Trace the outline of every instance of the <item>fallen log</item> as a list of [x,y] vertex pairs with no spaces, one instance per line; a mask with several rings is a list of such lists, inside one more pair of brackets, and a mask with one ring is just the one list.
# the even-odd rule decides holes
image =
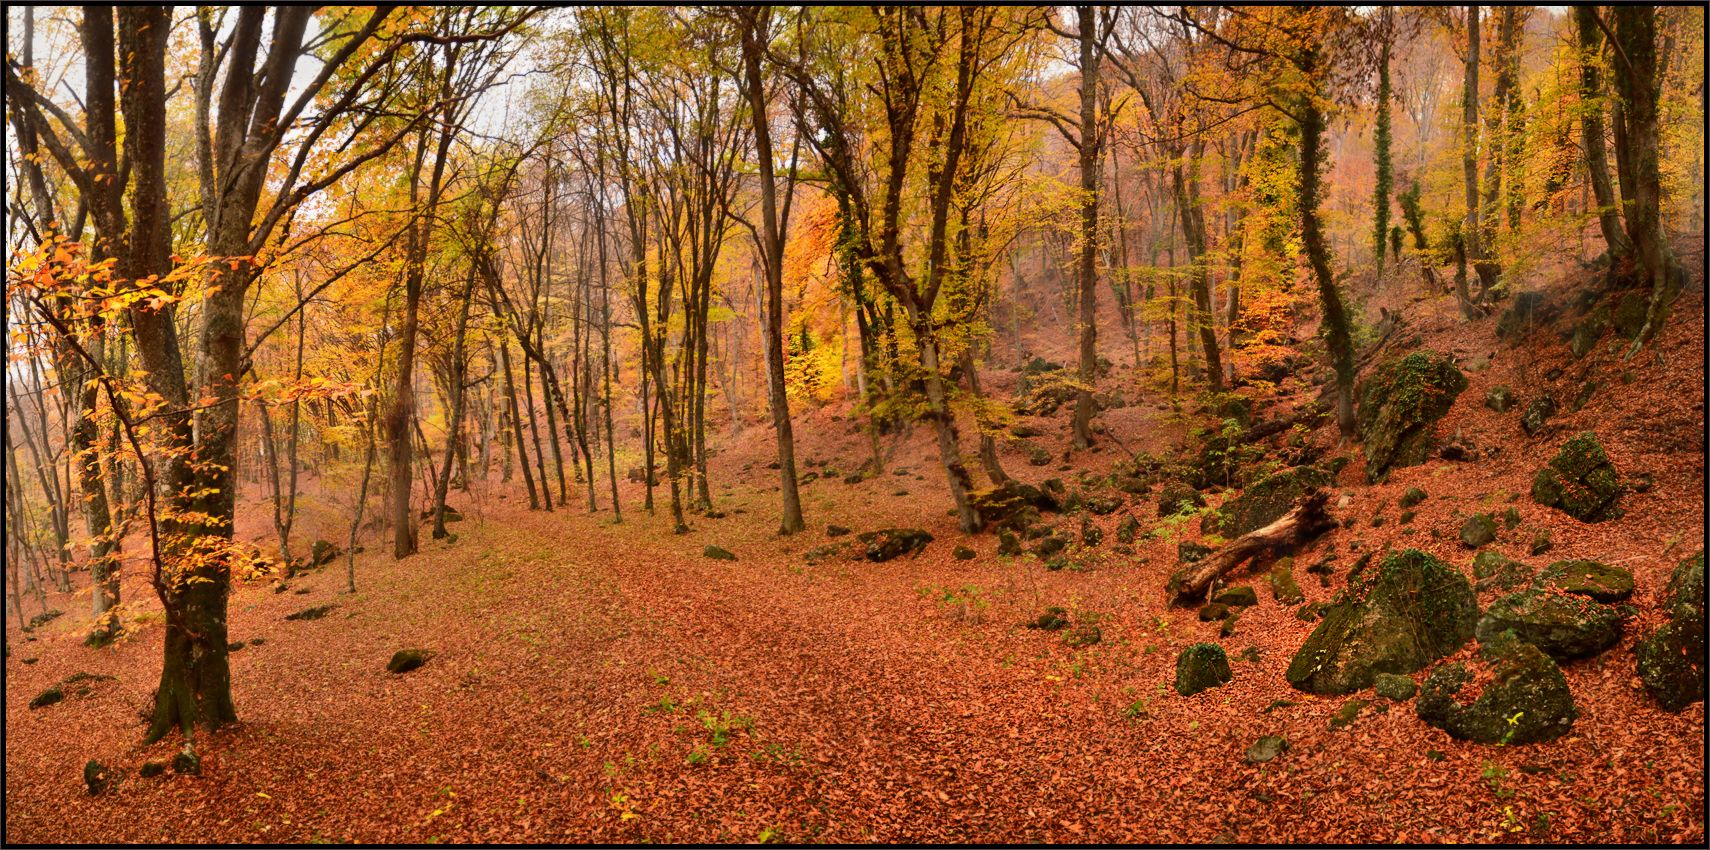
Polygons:
[[1170,604],[1181,604],[1203,598],[1214,580],[1255,558],[1267,554],[1276,555],[1308,541],[1332,527],[1334,522],[1327,510],[1329,492],[1314,490],[1301,496],[1287,513],[1274,522],[1235,539],[1198,561],[1187,565],[1172,575],[1167,586],[1167,593]]

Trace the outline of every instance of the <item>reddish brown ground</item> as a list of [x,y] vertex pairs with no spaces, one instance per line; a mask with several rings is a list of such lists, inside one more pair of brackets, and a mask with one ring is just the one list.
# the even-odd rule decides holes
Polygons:
[[[1655,623],[1655,597],[1672,565],[1701,545],[1704,533],[1703,288],[1696,278],[1658,348],[1623,365],[1607,349],[1574,363],[1553,331],[1541,328],[1522,349],[1496,345],[1490,321],[1463,324],[1443,299],[1401,305],[1431,347],[1468,356],[1496,352],[1444,424],[1502,453],[1477,465],[1434,461],[1365,487],[1354,462],[1340,480],[1357,523],[1314,544],[1303,565],[1334,543],[1340,553],[1330,588],[1297,569],[1310,600],[1329,599],[1342,585],[1354,541],[1418,547],[1470,568],[1454,533],[1469,512],[1517,505],[1525,524],[1499,537],[1498,548],[1531,564],[1591,556],[1633,569],[1644,616],[1615,649],[1565,668],[1581,714],[1570,735],[1553,743],[1498,748],[1456,741],[1381,698],[1346,730],[1329,731],[1327,718],[1353,697],[1321,699],[1291,691],[1281,672],[1310,629],[1264,590],[1224,645],[1233,657],[1252,646],[1260,661],[1233,660],[1234,683],[1187,699],[1169,689],[1178,650],[1217,633],[1188,609],[1166,609],[1161,592],[1179,536],[1141,545],[1137,559],[1109,555],[1110,538],[1094,570],[1046,572],[1035,559],[995,557],[995,537],[958,535],[924,427],[891,460],[911,472],[849,486],[832,477],[805,486],[809,533],[778,540],[768,431],[752,430],[715,460],[715,495],[727,519],[697,519],[686,537],[639,509],[639,487],[627,484],[625,524],[575,509],[548,514],[522,511],[520,486],[464,497],[460,539],[396,564],[373,550],[357,558],[359,595],[343,596],[343,563],[294,582],[306,595],[243,585],[231,600],[232,639],[267,638],[232,657],[239,726],[199,741],[204,775],[143,780],[135,772],[146,759],[171,757],[172,742],[141,748],[139,708],[159,675],[159,615],[113,650],[85,650],[78,639],[86,617],[64,616],[28,640],[8,621],[5,809],[6,841],[678,841],[1501,841],[1704,842],[1704,704],[1666,714],[1637,684],[1631,645]],[[1593,427],[1622,473],[1653,472],[1656,489],[1627,497],[1624,520],[1587,526],[1529,501],[1529,478],[1569,434]],[[939,538],[917,560],[805,564],[800,553],[823,542],[828,521],[854,527],[923,526]],[[1588,369],[1604,386],[1583,411],[1562,413],[1552,434],[1533,439],[1480,404],[1489,385],[1508,382],[1526,402],[1545,386],[1569,402]],[[847,473],[866,456],[850,422],[824,410],[801,417],[801,454]],[[1186,428],[1150,405],[1110,412],[1105,420],[1132,447],[1161,451]],[[1104,642],[1081,651],[1020,625],[1050,604],[1100,626]],[[25,705],[42,688],[76,671],[115,674],[91,695],[34,711]],[[115,790],[94,799],[83,793],[81,766],[93,757],[125,773]],[[1262,734],[1285,734],[1293,749],[1265,766],[1245,764],[1241,754]],[[401,646],[438,651],[423,670],[393,677],[384,663]],[[1395,497],[1412,484],[1431,492],[1411,526],[1396,523]],[[305,532],[337,537],[340,509],[323,507]],[[325,602],[341,606],[319,622],[284,622],[285,614]],[[1556,549],[1534,559],[1524,549],[1534,529],[1551,529]],[[1157,524],[1155,500],[1136,498],[1129,507],[1147,529]],[[1009,470],[1030,480],[1054,473],[1007,455]],[[1079,468],[1107,469],[1115,450],[1076,457]],[[710,542],[739,554],[734,564],[701,557]],[[131,580],[125,592],[149,612],[147,586]],[[959,543],[980,553],[970,562],[950,557]],[[51,601],[80,615],[82,597]],[[1066,412],[1049,422],[1052,435],[1066,432]],[[977,602],[943,602],[945,588]]]

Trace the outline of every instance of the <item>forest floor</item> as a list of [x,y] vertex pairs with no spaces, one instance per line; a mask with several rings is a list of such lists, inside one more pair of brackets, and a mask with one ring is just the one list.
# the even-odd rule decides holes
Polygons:
[[[1442,426],[1502,451],[1475,464],[1434,460],[1368,486],[1355,456],[1336,483],[1355,522],[1312,543],[1299,562],[1342,551],[1327,585],[1300,572],[1308,600],[1328,600],[1342,587],[1354,545],[1424,548],[1466,571],[1472,556],[1454,536],[1467,513],[1515,504],[1525,520],[1496,546],[1530,564],[1587,556],[1634,571],[1641,615],[1614,650],[1564,667],[1580,713],[1570,734],[1552,743],[1494,747],[1456,740],[1418,720],[1411,704],[1377,699],[1346,728],[1331,730],[1330,716],[1361,695],[1322,699],[1292,690],[1281,673],[1312,627],[1263,591],[1230,638],[1163,598],[1180,540],[1197,538],[1197,524],[1161,523],[1154,497],[1134,497],[1125,509],[1158,533],[1127,558],[1102,550],[1085,570],[1046,571],[1034,557],[997,557],[995,535],[960,536],[925,427],[903,440],[882,477],[850,485],[830,473],[803,486],[808,532],[779,539],[770,429],[752,428],[714,459],[712,481],[723,519],[693,518],[693,533],[672,536],[666,509],[650,517],[627,482],[623,525],[574,505],[552,513],[527,511],[520,486],[495,484],[463,497],[455,544],[424,540],[420,555],[395,563],[374,544],[356,560],[359,594],[344,594],[344,559],[273,592],[265,581],[239,586],[230,605],[233,687],[241,723],[197,742],[203,775],[141,779],[140,766],[175,753],[173,739],[143,748],[140,709],[158,678],[161,625],[145,583],[129,581],[136,633],[107,651],[83,648],[86,596],[52,601],[72,613],[26,635],[7,622],[5,832],[7,842],[851,841],[1290,842],[1387,841],[1704,842],[1704,703],[1670,715],[1638,685],[1631,646],[1657,623],[1655,599],[1670,569],[1704,540],[1704,283],[1696,273],[1656,348],[1622,364],[1610,341],[1576,362],[1552,328],[1539,328],[1518,348],[1496,343],[1491,319],[1463,323],[1444,299],[1395,300],[1427,347],[1472,359],[1489,356]],[[1588,526],[1526,499],[1531,476],[1571,433],[1594,428],[1621,473],[1652,472],[1656,487],[1626,497],[1624,519]],[[913,560],[804,562],[830,522],[854,528],[922,527],[938,538]],[[1524,401],[1544,387],[1567,399],[1592,378],[1602,389],[1535,439],[1481,404],[1488,387],[1507,382]],[[847,474],[867,458],[867,441],[836,408],[801,415],[798,456]],[[1170,688],[1178,650],[1203,639],[1223,643],[1235,668],[1232,684],[1183,699]],[[1161,453],[1187,433],[1184,418],[1149,404],[1107,412],[1103,420],[1132,449]],[[1058,634],[1023,627],[1050,604],[1101,630],[1099,644],[1071,649]],[[32,711],[26,704],[44,688],[78,671],[112,675],[85,695]],[[1369,524],[1412,485],[1430,492],[1413,523]],[[105,795],[87,796],[80,772],[94,758],[123,774]],[[1242,754],[1266,734],[1284,735],[1293,746],[1275,761],[1250,765]],[[437,653],[422,669],[399,676],[385,670],[393,651],[416,646]],[[1120,454],[1109,443],[1073,458],[1074,469],[1106,470]],[[1064,472],[1032,467],[1011,447],[1005,464],[1026,481]],[[1524,548],[1537,529],[1551,530],[1556,548],[1537,558]],[[326,603],[339,606],[319,621],[285,621],[286,614]],[[1067,410],[1047,422],[1055,452],[1066,444]],[[1549,291],[1563,301],[1585,278],[1569,276]],[[736,553],[735,562],[703,557],[709,543]],[[343,539],[333,521],[303,531]],[[1122,512],[1097,519],[1109,535]]]

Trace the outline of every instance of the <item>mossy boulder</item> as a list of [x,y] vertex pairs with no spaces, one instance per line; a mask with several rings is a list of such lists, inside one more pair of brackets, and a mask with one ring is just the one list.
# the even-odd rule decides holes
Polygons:
[[1316,466],[1299,466],[1277,472],[1258,480],[1243,490],[1239,496],[1227,502],[1204,520],[1205,530],[1233,539],[1269,524],[1285,515],[1298,499],[1310,491],[1331,486],[1331,475]]
[[1197,614],[1199,620],[1203,622],[1221,621],[1229,616],[1230,610],[1228,605],[1220,603],[1209,603],[1200,608]]
[[1493,589],[1511,590],[1526,584],[1533,579],[1533,570],[1525,564],[1509,558],[1494,550],[1479,551],[1473,561],[1473,573],[1476,580],[1476,589],[1482,591]]
[[1680,562],[1672,573],[1661,600],[1668,614],[1668,620],[1635,648],[1638,672],[1647,689],[1665,710],[1677,712],[1691,704],[1706,699],[1706,642],[1704,552],[1700,552]]
[[435,655],[434,651],[422,649],[400,649],[392,656],[387,665],[387,670],[395,675],[410,672],[420,668]]
[[1116,531],[1116,538],[1119,543],[1126,544],[1131,543],[1135,540],[1140,528],[1138,519],[1131,514],[1124,516],[1117,526]]
[[974,549],[964,546],[958,545],[953,551],[953,557],[959,560],[971,560],[978,556]]
[[1051,631],[1061,630],[1069,625],[1068,612],[1060,606],[1049,606],[1038,617],[1027,623],[1027,628]]
[[1586,431],[1569,439],[1554,458],[1535,474],[1530,494],[1537,503],[1556,508],[1584,522],[1601,522],[1621,515],[1619,501],[1623,491],[1618,474],[1593,432]]
[[66,699],[63,689],[57,684],[45,689],[29,702],[29,709],[37,709],[58,703]]
[[1402,509],[1412,508],[1423,502],[1428,498],[1428,494],[1422,489],[1416,486],[1407,488],[1399,498],[1397,503]]
[[1494,602],[1479,622],[1475,633],[1482,643],[1510,630],[1520,639],[1536,646],[1554,658],[1562,661],[1594,655],[1614,645],[1620,638],[1622,621],[1615,609],[1578,596],[1537,589],[1531,589],[1503,597]]
[[1593,560],[1580,559],[1556,562],[1547,567],[1537,576],[1536,586],[1540,588],[1553,588],[1562,592],[1588,597],[1598,602],[1613,603],[1625,601],[1633,594],[1634,578],[1631,572],[1623,568],[1606,564]]
[[329,564],[341,554],[340,548],[335,544],[323,539],[317,539],[312,543],[310,558],[310,565],[317,567]]
[[978,513],[984,527],[998,529],[1022,529],[1038,520],[1042,512],[1055,512],[1060,510],[1059,502],[1052,494],[1032,485],[1011,480],[999,485],[971,492],[968,497]]
[[703,556],[710,559],[728,561],[737,561],[737,556],[725,548],[715,545],[707,545],[703,551]]
[[1217,644],[1201,642],[1191,645],[1182,651],[1178,657],[1174,686],[1179,695],[1188,696],[1225,684],[1233,679],[1225,651]]
[[1257,604],[1258,599],[1256,591],[1251,586],[1236,586],[1226,588],[1216,593],[1212,598],[1211,602],[1223,604],[1232,608],[1249,607]]
[[1169,516],[1189,509],[1203,507],[1205,498],[1196,490],[1185,482],[1175,481],[1164,485],[1159,495],[1158,506],[1160,516]]
[[1548,421],[1559,410],[1556,403],[1549,395],[1544,395],[1533,401],[1522,415],[1520,422],[1522,430],[1529,436],[1535,436],[1543,431]]
[[869,561],[878,562],[888,561],[906,554],[918,555],[935,538],[929,533],[920,529],[898,528],[890,528],[859,534],[856,539],[865,547],[865,556]]
[[1616,301],[1612,313],[1612,323],[1617,333],[1629,340],[1636,338],[1644,326],[1649,303],[1649,293],[1634,291],[1625,294]]
[[1274,597],[1279,604],[1288,605],[1294,605],[1304,601],[1304,593],[1293,576],[1292,564],[1279,563],[1273,566],[1268,576],[1269,585]]
[[825,533],[827,537],[838,537],[850,534],[853,530],[847,527],[835,524],[828,524]]
[[1266,735],[1261,737],[1248,748],[1245,754],[1246,760],[1250,763],[1262,763],[1270,761],[1278,757],[1288,750],[1290,745],[1286,738],[1276,735]]
[[1443,561],[1423,552],[1410,549],[1388,556],[1376,569],[1350,578],[1350,588],[1341,600],[1324,610],[1323,619],[1295,655],[1285,675],[1290,684],[1302,691],[1327,695],[1351,693],[1371,686],[1376,673],[1410,674],[1457,649],[1473,635],[1478,619],[1477,600],[1467,579]]
[[1476,549],[1493,541],[1497,533],[1497,524],[1488,514],[1480,513],[1470,516],[1460,529],[1459,536],[1461,543],[1468,548]]
[[1486,407],[1499,413],[1505,413],[1515,405],[1516,401],[1512,391],[1505,385],[1492,388],[1487,391],[1484,402]]
[[1463,663],[1446,664],[1434,670],[1424,683],[1415,711],[1424,722],[1457,738],[1488,744],[1522,744],[1554,739],[1568,732],[1578,714],[1563,674],[1551,658],[1536,647],[1509,634],[1499,634],[1482,643],[1476,663],[1490,679],[1469,704],[1456,699],[1475,678],[1484,679]]
[[1360,434],[1365,447],[1367,475],[1373,481],[1382,481],[1391,469],[1420,464],[1430,457],[1434,448],[1434,427],[1469,383],[1450,357],[1425,351],[1417,351],[1380,365],[1366,382],[1360,396]]
[[114,777],[111,771],[96,760],[89,760],[83,770],[83,779],[87,792],[91,796],[97,796],[105,792],[110,786]]
[[1377,694],[1387,699],[1400,702],[1411,699],[1416,695],[1417,687],[1413,680],[1407,676],[1385,673],[1379,673],[1374,676],[1374,687]]

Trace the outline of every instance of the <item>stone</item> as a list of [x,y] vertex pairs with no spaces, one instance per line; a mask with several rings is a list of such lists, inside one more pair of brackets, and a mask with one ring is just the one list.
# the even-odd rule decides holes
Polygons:
[[849,547],[846,542],[839,541],[812,548],[804,553],[804,561],[810,565],[815,565],[831,559],[847,557],[849,551]]
[[1184,482],[1174,481],[1165,484],[1160,493],[1158,502],[1159,516],[1168,516],[1204,506],[1204,498],[1199,492]]
[[1549,464],[1538,471],[1533,480],[1531,494],[1533,501],[1559,510],[1584,522],[1601,522],[1621,515],[1619,501],[1623,491],[1619,476],[1593,432],[1586,431],[1569,439]]
[[1070,624],[1064,608],[1057,606],[1048,606],[1043,613],[1027,624],[1027,628],[1051,631],[1061,630]]
[[1009,429],[1010,434],[1018,438],[1030,438],[1043,436],[1044,432],[1039,428],[1027,423],[1021,422],[1016,422],[1011,425]]
[[1047,560],[1063,552],[1068,546],[1070,541],[1066,538],[1053,534],[1043,538],[1028,549],[1029,553],[1042,560]]
[[340,606],[336,604],[323,605],[311,607],[286,616],[286,620],[300,621],[319,620]]
[[1139,521],[1132,514],[1124,516],[1117,526],[1116,531],[1116,538],[1119,543],[1128,544],[1134,542],[1139,530]]
[[1011,480],[996,486],[973,491],[969,495],[970,502],[978,513],[983,527],[997,529],[1021,529],[1038,520],[1042,512],[1057,512],[1062,509],[1059,500],[1048,491],[1028,484]]
[[108,768],[95,760],[89,760],[83,770],[83,779],[89,796],[97,796],[103,793],[109,788],[113,778]]
[[1533,401],[1527,408],[1522,417],[1520,422],[1522,430],[1529,436],[1535,436],[1543,430],[1548,421],[1557,411],[1557,404],[1550,396],[1544,395]]
[[1455,698],[1476,677],[1465,663],[1444,664],[1433,671],[1426,680],[1414,709],[1424,722],[1457,738],[1487,744],[1514,745],[1551,740],[1569,732],[1578,714],[1565,678],[1553,660],[1538,648],[1509,634],[1500,634],[1482,642],[1477,662],[1489,678],[1470,705]]
[[1102,516],[1111,514],[1122,507],[1123,501],[1120,497],[1109,495],[1095,495],[1085,499],[1084,504],[1087,511],[1094,515]]
[[710,559],[728,561],[737,561],[737,556],[728,550],[716,545],[707,545],[703,550],[703,556]]
[[66,699],[62,688],[58,685],[54,685],[45,689],[29,702],[29,709],[37,709],[58,703]]
[[1478,621],[1477,600],[1467,579],[1440,559],[1412,548],[1387,556],[1375,571],[1360,570],[1350,573],[1348,590],[1339,601],[1325,609],[1322,620],[1295,655],[1284,676],[1298,690],[1324,695],[1352,693],[1370,686],[1376,673],[1410,674],[1457,649],[1472,636]]
[[1023,442],[1022,447],[1027,456],[1029,465],[1041,467],[1049,465],[1052,461],[1052,454],[1043,447],[1030,442]]
[[1233,608],[1242,607],[1250,607],[1256,605],[1258,600],[1255,590],[1249,586],[1236,586],[1223,589],[1215,594],[1212,598],[1212,602],[1226,605]]
[[1006,530],[999,532],[999,541],[996,553],[1001,556],[1019,556],[1022,552],[1020,541],[1013,532]]
[[1511,590],[1526,584],[1533,579],[1533,569],[1522,563],[1509,558],[1496,551],[1487,549],[1479,552],[1475,557],[1473,563],[1473,573],[1476,580],[1475,589],[1482,591],[1494,589]]
[[1202,642],[1191,645],[1182,651],[1178,657],[1174,687],[1180,696],[1190,696],[1232,681],[1232,673],[1224,650],[1216,644]]
[[1504,512],[1502,516],[1504,528],[1511,530],[1515,529],[1521,522],[1521,516],[1518,510],[1515,506],[1511,505]]
[[1082,648],[1094,645],[1100,642],[1102,638],[1101,630],[1095,625],[1083,623],[1064,633],[1062,637],[1062,643],[1071,648]]
[[1103,531],[1099,526],[1090,521],[1090,518],[1083,517],[1080,528],[1080,542],[1082,546],[1090,548],[1099,546],[1103,538]]
[[1229,614],[1229,606],[1221,603],[1208,603],[1200,608],[1197,615],[1199,620],[1203,622],[1220,621],[1226,618]]
[[316,567],[323,566],[330,563],[342,553],[337,545],[323,539],[317,539],[312,544],[310,556],[310,565]]
[[1266,476],[1246,487],[1239,496],[1226,502],[1205,518],[1202,524],[1207,531],[1232,539],[1268,525],[1285,515],[1300,497],[1313,490],[1329,487],[1332,482],[1329,473],[1314,466],[1298,466]]
[[42,612],[32,617],[23,628],[24,631],[33,631],[63,615],[63,611],[55,609]]
[[395,674],[401,674],[413,671],[420,668],[435,655],[434,651],[421,649],[400,649],[392,656],[387,665],[388,672]]
[[1408,525],[1416,518],[1417,512],[1413,510],[1403,510],[1398,517],[1398,523],[1402,525]]
[[1499,413],[1505,413],[1514,406],[1516,400],[1511,390],[1503,384],[1487,391],[1484,404],[1488,408]]
[[172,760],[172,767],[175,773],[182,775],[199,775],[201,763],[198,755],[186,745]]
[[1496,332],[1499,338],[1512,339],[1534,324],[1546,321],[1554,311],[1548,306],[1545,293],[1534,291],[1517,293],[1510,306],[1500,315],[1496,324]]
[[1384,698],[1399,702],[1410,700],[1414,697],[1417,691],[1417,687],[1413,680],[1407,676],[1385,673],[1379,673],[1374,676],[1374,685],[1376,693]]
[[1503,597],[1494,602],[1479,622],[1475,633],[1482,644],[1505,632],[1512,631],[1519,639],[1534,645],[1559,661],[1592,656],[1614,645],[1621,636],[1621,617],[1614,609],[1582,597],[1531,589]]
[[1467,380],[1449,357],[1425,351],[1416,351],[1403,357],[1390,360],[1378,366],[1364,385],[1361,394],[1359,431],[1365,448],[1367,476],[1372,481],[1383,481],[1391,469],[1421,464],[1427,460],[1435,447],[1433,429],[1467,385]]
[[1612,322],[1617,333],[1627,340],[1636,338],[1644,326],[1648,307],[1649,294],[1645,292],[1633,291],[1625,294],[1616,301],[1613,311]]
[[1607,325],[1600,313],[1594,313],[1589,315],[1573,329],[1569,344],[1569,350],[1574,359],[1580,359],[1593,350],[1598,340],[1606,329]]
[[1414,507],[1421,503],[1428,498],[1427,493],[1423,490],[1417,487],[1410,487],[1406,489],[1398,500],[1398,506],[1405,509]]
[[1495,522],[1488,514],[1480,513],[1470,516],[1462,526],[1459,533],[1460,542],[1469,549],[1476,549],[1493,541],[1497,533],[1497,527]]
[[139,771],[140,776],[144,778],[152,778],[160,776],[164,774],[168,766],[167,761],[157,760],[151,760],[144,763],[141,767]]
[[1556,562],[1547,567],[1537,576],[1536,585],[1539,589],[1551,587],[1565,593],[1581,595],[1603,603],[1625,602],[1634,591],[1634,578],[1631,571],[1592,560],[1581,559]]
[[865,556],[869,561],[882,562],[888,561],[906,554],[917,555],[935,538],[925,530],[904,528],[890,528],[859,534],[856,539],[865,547]]
[[1199,561],[1214,551],[1212,547],[1195,541],[1183,541],[1177,544],[1178,554],[1178,563],[1191,563]]
[[1279,563],[1273,566],[1268,576],[1269,585],[1274,598],[1280,605],[1294,605],[1304,601],[1304,593],[1295,579],[1292,572],[1292,564]]
[[1571,411],[1577,412],[1583,408],[1588,403],[1595,393],[1600,387],[1600,382],[1593,380],[1588,380],[1582,386],[1579,392],[1570,406]]
[[1235,634],[1236,628],[1242,609],[1235,608],[1230,610],[1228,615],[1223,620],[1220,626],[1219,631],[1220,637],[1225,638],[1231,637]]
[[1660,601],[1668,615],[1667,621],[1635,647],[1638,675],[1648,691],[1666,711],[1678,712],[1695,702],[1704,700],[1706,691],[1706,641],[1704,554],[1703,550],[1681,561],[1672,572]]
[[1286,738],[1276,735],[1266,735],[1261,737],[1248,748],[1245,755],[1246,761],[1250,763],[1265,763],[1278,757],[1288,750],[1290,745]]
[[852,530],[850,528],[834,524],[829,524],[826,529],[825,533],[827,537],[838,537],[850,534]]
[[976,556],[976,551],[968,547],[958,545],[953,551],[953,557],[959,560],[973,560]]
[[1361,699],[1353,699],[1333,713],[1328,723],[1329,730],[1337,730],[1352,725],[1362,712],[1371,704],[1369,700]]
[[1528,548],[1528,553],[1534,556],[1543,554],[1549,551],[1553,546],[1552,535],[1548,529],[1541,529],[1535,535]]

